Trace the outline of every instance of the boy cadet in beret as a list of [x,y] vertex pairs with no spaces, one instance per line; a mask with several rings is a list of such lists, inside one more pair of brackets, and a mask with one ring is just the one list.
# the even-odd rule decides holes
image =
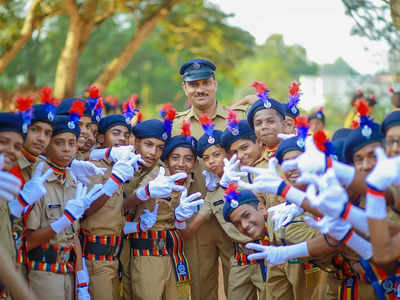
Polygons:
[[[137,206],[134,221],[139,222],[140,216],[148,210],[151,211],[158,210],[157,218],[152,228],[144,235],[140,229],[130,239],[132,257],[131,264],[131,274],[133,299],[143,300],[148,299],[190,299],[190,278],[189,267],[183,249],[183,240],[177,229],[183,229],[187,226],[185,220],[192,216],[197,206],[202,204],[203,200],[197,200],[202,194],[196,193],[188,196],[187,190],[192,181],[191,174],[197,162],[196,139],[190,136],[190,124],[184,123],[182,134],[171,138],[166,145],[162,157],[167,167],[167,171],[170,176],[165,176],[166,170],[161,166],[159,175],[144,187],[139,188],[136,193],[141,201]],[[140,190],[144,189],[146,192],[144,196]]]
[[[46,154],[45,168],[53,172],[43,174],[42,178],[36,178],[36,187],[27,196],[22,195],[21,199],[27,200],[40,194],[40,199],[31,210],[27,218],[26,231],[26,238],[28,277],[31,287],[39,299],[73,299],[76,292],[75,275],[77,275],[77,286],[86,285],[82,280],[82,259],[78,237],[79,227],[79,219],[83,213],[92,193],[102,186],[97,187],[88,194],[81,184],[77,184],[67,168],[71,162],[77,150],[77,142],[80,132],[77,120],[74,114],[80,117],[81,111],[75,111],[71,113],[71,118],[67,116],[59,116],[55,118],[52,135]],[[88,295],[87,288],[78,289],[78,296]],[[41,170],[44,167],[39,164],[37,168]],[[29,181],[24,188],[29,188]],[[43,195],[46,189],[47,193]]]
[[[21,188],[32,178],[34,166],[37,161],[40,160],[39,155],[43,155],[46,150],[52,136],[53,126],[55,115],[55,107],[51,100],[51,88],[47,86],[41,91],[42,104],[33,105],[33,107],[27,110],[31,110],[31,117],[23,147],[21,150],[21,155],[16,165],[9,171],[21,180]],[[13,234],[17,250],[17,266],[24,278],[26,278],[27,273],[25,263],[25,247],[23,239],[24,227],[23,218],[15,218],[13,221]],[[25,101],[30,99],[17,98],[17,107]]]
[[83,245],[83,251],[87,264],[90,277],[89,289],[93,299],[120,299],[118,267],[118,257],[120,250],[125,219],[123,212],[123,198],[122,185],[133,176],[141,157],[133,153],[131,147],[126,147],[131,128],[123,115],[110,115],[100,119],[97,140],[103,149],[92,150],[90,157],[95,165],[101,168],[106,168],[105,174],[91,177],[91,184],[104,183],[101,193],[88,209],[84,218],[81,223],[81,238]]
[[[193,59],[184,63],[180,68],[179,72],[182,77],[182,87],[189,101],[193,105],[188,110],[178,113],[174,122],[173,135],[179,134],[183,121],[190,121],[191,125],[191,131],[194,138],[198,139],[204,134],[199,119],[206,112],[215,125],[215,130],[224,130],[224,128],[228,114],[227,108],[221,105],[217,100],[216,94],[218,86],[217,80],[215,76],[216,66],[210,61],[203,59]],[[199,269],[203,261],[207,261],[209,257],[205,251],[200,251],[198,244],[200,240],[206,244],[208,239],[211,242],[210,232],[214,229],[205,224],[199,231],[196,236],[185,244],[185,251],[188,257],[192,276],[192,300],[201,300],[200,294],[202,289],[202,283],[199,279]],[[190,192],[201,192],[204,196],[206,193],[204,178],[201,173],[203,169],[203,164],[200,158],[199,165],[194,172],[194,181],[190,188]],[[238,119],[245,119],[246,116],[247,106],[241,105],[235,105],[231,107],[238,115]]]

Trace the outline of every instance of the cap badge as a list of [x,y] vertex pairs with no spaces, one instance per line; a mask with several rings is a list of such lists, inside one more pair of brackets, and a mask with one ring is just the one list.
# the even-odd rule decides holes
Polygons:
[[54,119],[54,114],[51,112],[49,112],[47,116],[47,117],[49,121],[53,121]]
[[366,125],[362,128],[361,132],[363,136],[369,139],[372,133],[372,132],[371,128]]
[[209,136],[208,139],[208,143],[210,144],[214,144],[215,142],[215,138],[211,136]]
[[68,128],[73,129],[75,129],[75,123],[73,121],[69,121],[67,125],[68,125]]
[[266,100],[264,103],[264,107],[268,109],[272,107],[272,105],[270,101]]
[[193,63],[192,65],[192,69],[197,70],[201,68],[199,67],[201,67],[199,63]]
[[165,132],[163,132],[162,137],[163,140],[166,141],[168,137],[168,134]]

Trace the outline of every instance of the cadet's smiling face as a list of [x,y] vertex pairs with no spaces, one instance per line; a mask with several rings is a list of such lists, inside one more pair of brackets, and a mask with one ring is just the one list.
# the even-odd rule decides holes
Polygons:
[[296,134],[295,121],[292,117],[288,116],[286,116],[284,121],[283,122],[283,133],[286,134]]
[[183,88],[186,95],[188,99],[192,104],[196,108],[205,109],[213,105],[216,101],[217,83],[216,79],[212,77],[208,78],[194,81],[187,81],[182,83]]
[[37,121],[29,126],[28,133],[24,142],[24,148],[30,153],[37,156],[43,153],[46,149],[50,142],[52,135],[53,130],[51,125],[45,122]]
[[273,147],[279,144],[281,140],[276,136],[280,133],[283,133],[283,122],[282,118],[279,114],[275,109],[261,109],[255,113],[253,121],[254,125],[254,130],[258,140],[265,146],[269,147]]
[[[286,178],[289,182],[289,183],[297,188],[302,189],[300,190],[305,190],[306,186],[307,185],[296,183],[297,179],[299,178],[301,174],[299,170],[297,169],[292,169],[294,170],[287,171],[284,173]],[[286,152],[283,157],[283,161],[290,160],[294,159],[299,156],[303,152],[296,150]]]
[[220,177],[222,176],[224,167],[224,158],[226,157],[226,153],[224,149],[222,147],[213,145],[205,150],[203,153],[203,161],[206,169]]
[[387,155],[391,157],[395,156],[400,155],[400,125],[396,126],[394,126],[387,130],[385,140],[385,148]]
[[310,131],[314,133],[318,131],[319,130],[323,130],[325,126],[324,127],[324,123],[321,120],[317,119],[313,119],[309,121],[310,125]]
[[23,137],[18,133],[9,131],[9,132],[3,131],[5,132],[0,132],[0,152],[4,157],[4,161],[3,170],[8,171],[16,164],[20,156],[23,143]]
[[105,135],[98,135],[99,142],[105,147],[120,146],[126,145],[128,144],[128,140],[130,133],[129,129],[125,126],[121,125],[117,125],[112,127],[106,131]]
[[160,159],[162,154],[165,147],[165,142],[160,140],[156,138],[144,138],[140,139],[136,138],[135,141],[135,148],[137,152],[141,155],[141,157],[144,161],[144,166],[146,167],[150,167]]
[[175,147],[171,152],[165,162],[168,168],[171,175],[181,172],[183,172],[187,174],[188,175],[192,172],[196,164],[197,160],[193,153],[189,148],[181,147]]
[[230,218],[231,223],[243,234],[255,240],[264,238],[265,232],[264,220],[264,216],[261,211],[252,206],[248,204],[244,204],[239,206],[231,213]]
[[83,152],[87,152],[91,150],[95,143],[95,136],[93,132],[92,122],[90,117],[84,116],[79,120],[79,125],[81,132],[78,141],[79,150]]
[[248,139],[239,139],[232,144],[230,148],[229,155],[232,156],[236,154],[241,163],[242,166],[253,166],[254,163],[260,158],[261,154],[261,150],[258,144]]
[[382,145],[378,142],[374,142],[363,147],[354,153],[353,160],[354,165],[355,169],[359,172],[363,172],[367,174],[375,167],[376,163],[376,157],[374,151],[375,147],[379,147]]
[[75,134],[69,132],[65,132],[52,137],[49,145],[46,152],[46,157],[51,161],[57,165],[61,167],[67,167],[70,163],[76,154],[78,147],[77,138]]

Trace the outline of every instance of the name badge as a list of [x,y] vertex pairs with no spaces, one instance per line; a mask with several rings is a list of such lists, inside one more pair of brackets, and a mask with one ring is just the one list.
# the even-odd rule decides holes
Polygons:
[[216,206],[220,205],[224,203],[224,200],[220,199],[222,200],[219,200],[213,203],[214,206]]
[[60,208],[61,206],[61,204],[48,204],[48,208],[52,209],[55,208]]

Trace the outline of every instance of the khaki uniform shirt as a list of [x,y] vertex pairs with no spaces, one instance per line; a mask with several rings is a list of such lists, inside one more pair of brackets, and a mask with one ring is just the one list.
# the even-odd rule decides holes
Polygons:
[[225,232],[234,242],[245,243],[252,241],[252,239],[245,235],[239,232],[233,224],[229,222],[226,222],[223,216],[223,207],[225,202],[224,193],[224,189],[218,186],[217,190],[207,193],[205,200],[203,205],[199,211],[199,215],[200,215],[208,220],[214,215],[221,226]]
[[[75,197],[76,187],[76,183],[74,179],[67,169],[66,172],[66,178],[63,186],[57,179],[57,177],[54,173],[50,175],[45,183],[45,187],[47,192],[34,206],[27,219],[27,229],[32,230],[37,230],[41,228],[45,228],[58,219],[63,216],[65,207],[67,202]],[[79,222],[75,221],[72,225],[67,227],[62,231],[49,240],[48,244],[57,245],[61,247],[69,247],[73,245],[75,237],[79,230]],[[45,165],[44,171],[48,169],[48,165]]]
[[14,241],[12,235],[11,225],[10,218],[10,214],[8,206],[8,202],[0,199],[0,246],[4,248],[14,261],[15,261],[15,248]]
[[[87,217],[81,222],[81,226],[87,235],[94,235],[99,236],[112,235],[121,236],[125,223],[125,219],[123,215],[123,190],[121,185],[117,190],[105,203],[103,207],[102,207],[92,215]],[[113,162],[104,160],[100,160],[96,161],[91,161],[98,167],[107,169],[104,176],[95,176],[91,177],[91,181],[92,185],[97,184],[103,184],[111,177]]]

